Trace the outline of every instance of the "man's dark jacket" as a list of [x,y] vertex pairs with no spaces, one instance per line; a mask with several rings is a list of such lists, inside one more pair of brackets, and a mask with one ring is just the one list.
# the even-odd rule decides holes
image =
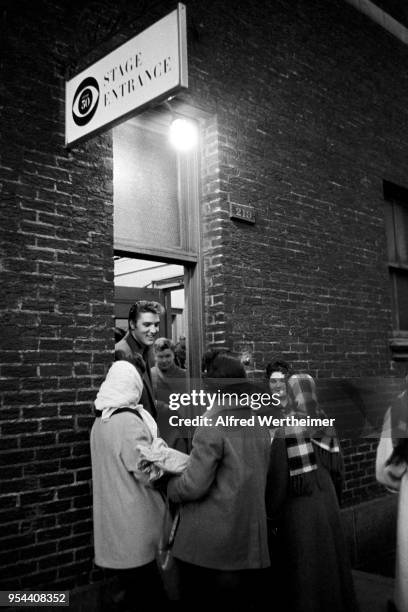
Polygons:
[[[143,380],[143,390],[140,402],[147,411],[157,420],[157,414],[152,385],[150,366],[149,359],[150,355],[150,351],[149,347],[142,346],[132,335],[129,331],[123,339],[115,344],[115,361],[120,360],[127,360],[134,364],[137,368]],[[139,358],[134,359],[138,354]],[[139,363],[141,358],[142,364]]]

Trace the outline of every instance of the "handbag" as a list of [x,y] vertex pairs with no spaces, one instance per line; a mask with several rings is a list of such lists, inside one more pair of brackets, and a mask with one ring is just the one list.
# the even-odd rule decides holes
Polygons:
[[168,501],[166,503],[166,510],[163,522],[163,526],[156,553],[156,561],[159,573],[160,574],[165,592],[169,600],[175,601],[180,599],[180,582],[179,571],[176,560],[173,558],[172,550],[176,533],[180,518],[180,513],[178,508],[173,518],[171,513]]

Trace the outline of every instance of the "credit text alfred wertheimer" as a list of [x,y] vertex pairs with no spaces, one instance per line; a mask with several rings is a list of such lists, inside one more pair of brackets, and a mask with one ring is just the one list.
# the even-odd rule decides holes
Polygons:
[[[252,415],[248,417],[239,417],[224,414],[216,416],[202,415],[189,418],[173,414],[169,419],[169,424],[176,427],[183,426],[255,426],[255,418],[260,425],[270,427],[330,427],[334,426],[335,419],[321,418],[313,418],[307,415],[302,416],[289,415],[281,418],[271,415]],[[203,409],[210,410],[215,407],[246,407],[255,410],[271,406],[278,407],[280,403],[279,393],[272,394],[266,393],[222,393],[218,391],[214,393],[210,393],[203,390],[193,390],[189,393],[172,393],[169,397],[169,410],[177,410],[181,407],[195,406]]]

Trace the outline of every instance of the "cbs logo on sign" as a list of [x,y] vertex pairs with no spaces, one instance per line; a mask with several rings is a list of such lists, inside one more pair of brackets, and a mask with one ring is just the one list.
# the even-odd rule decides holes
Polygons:
[[74,122],[79,126],[85,126],[93,117],[97,109],[99,100],[99,85],[95,78],[91,77],[88,77],[81,82],[75,93],[72,106],[72,114]]

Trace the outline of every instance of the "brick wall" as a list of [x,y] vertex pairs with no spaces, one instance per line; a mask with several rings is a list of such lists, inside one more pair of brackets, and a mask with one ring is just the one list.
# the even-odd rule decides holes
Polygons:
[[227,198],[224,188],[224,182],[220,175],[222,168],[220,168],[220,136],[219,127],[215,117],[213,121],[209,121],[202,133],[202,147],[201,180],[202,184],[201,205],[202,247],[204,286],[205,341],[205,345],[224,345],[226,341],[226,293],[225,289],[229,274],[224,264],[225,251],[224,244],[227,234],[229,223],[227,211]]
[[13,588],[55,583],[68,587],[87,581],[92,568],[89,430],[92,419],[92,401],[110,358],[113,347],[112,196],[110,134],[97,138],[71,152],[64,149],[64,75],[70,38],[58,21],[65,18],[65,10],[42,3],[21,3],[4,11],[3,18],[8,37],[7,58],[2,77],[2,103],[4,107],[1,152],[1,272],[2,280],[1,313],[3,322],[0,357],[1,397],[0,419],[1,435],[1,585]]
[[[239,353],[250,352],[252,370],[259,373],[273,353],[282,352],[297,368],[309,370],[322,383],[334,377],[383,376],[389,373],[388,339],[391,325],[382,194],[382,178],[404,185],[408,142],[402,129],[407,91],[407,48],[342,1],[308,0],[248,3],[188,1],[190,88],[183,101],[200,106],[214,116],[205,125],[201,155],[205,322],[206,341],[230,346]],[[92,567],[89,437],[94,397],[113,350],[112,177],[111,140],[109,132],[69,151],[64,148],[64,76],[91,58],[84,53],[104,42],[108,48],[173,8],[174,4],[154,2],[149,7],[125,1],[116,6],[103,2],[85,3],[43,2],[7,4],[2,14],[8,37],[0,91],[4,122],[1,147],[1,275],[7,290],[2,292],[0,307],[4,322],[0,354],[1,400],[1,587],[57,584],[69,588],[99,576]],[[374,442],[346,443],[348,477],[346,500],[348,504],[379,493],[373,481]],[[254,204],[258,221],[252,226],[229,220],[229,203]],[[119,28],[119,39],[110,40]]]
[[[200,92],[201,102],[216,110],[218,163],[214,183],[217,191],[205,190],[206,211],[214,229],[208,242],[204,233],[206,272],[206,325],[208,342],[231,347],[237,354],[251,355],[250,373],[259,376],[274,353],[283,354],[298,370],[306,370],[318,379],[326,408],[339,418],[341,431],[353,436],[344,440],[347,467],[344,503],[350,505],[383,494],[383,489],[374,482],[374,462],[378,424],[392,393],[371,398],[367,410],[376,410],[376,425],[365,439],[358,438],[364,432],[357,400],[339,393],[337,381],[366,377],[379,388],[383,376],[402,373],[405,368],[391,363],[389,340],[391,333],[391,305],[386,253],[382,183],[383,177],[405,186],[404,160],[408,149],[401,131],[401,118],[406,115],[405,101],[408,83],[404,69],[407,57],[406,47],[344,2],[305,1],[239,5],[234,12],[226,5],[194,6],[197,31],[196,50],[200,57],[191,61],[196,71],[194,84]],[[229,220],[229,203],[250,204],[256,208],[256,225]]]
[[[406,113],[404,102],[407,80],[402,68],[406,62],[407,48],[343,2],[311,2],[257,3],[256,7],[240,5],[234,16],[223,10],[195,15],[202,31],[199,86],[206,97],[208,88],[201,81],[218,79],[211,89],[217,107],[219,170],[217,180],[218,194],[212,210],[218,210],[220,247],[214,256],[221,265],[217,274],[224,274],[227,325],[223,340],[237,351],[251,350],[254,370],[262,369],[272,353],[283,352],[295,365],[321,378],[358,375],[379,375],[389,370],[390,354],[388,344],[391,329],[389,279],[386,262],[382,183],[384,176],[404,185],[405,144],[401,136],[399,115]],[[257,218],[255,227],[228,219],[229,202],[255,205]],[[217,321],[209,320],[212,330]]]
[[359,443],[349,439],[341,442],[345,466],[345,483],[342,495],[342,505],[347,506],[365,501],[367,499],[380,496],[384,494],[384,489],[375,481],[375,462],[377,445],[378,443],[376,439],[371,439],[363,440]]

